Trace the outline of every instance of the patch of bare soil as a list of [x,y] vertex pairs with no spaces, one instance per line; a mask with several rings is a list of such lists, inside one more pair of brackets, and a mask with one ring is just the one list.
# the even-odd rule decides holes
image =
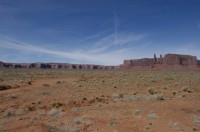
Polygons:
[[13,86],[18,85],[20,86],[13,89],[9,88],[4,88],[0,92],[0,131],[19,132],[80,132],[91,132],[95,131],[100,132],[136,132],[140,131],[155,132],[181,132],[200,131],[200,94],[198,90],[200,87],[200,73],[196,74],[184,73],[141,72],[135,72],[131,71],[127,72],[120,71],[106,72],[84,72],[79,74],[74,71],[76,73],[70,72],[75,76],[57,77],[50,77],[46,76],[41,78],[35,78],[29,83],[25,82],[9,83]]

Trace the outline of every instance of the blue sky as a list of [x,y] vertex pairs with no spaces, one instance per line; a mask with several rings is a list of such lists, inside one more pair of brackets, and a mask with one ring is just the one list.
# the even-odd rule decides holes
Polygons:
[[153,57],[154,53],[158,54],[175,53],[196,55],[200,60],[200,0],[0,0],[0,61],[11,62],[52,62],[75,63],[93,64],[116,65],[123,63],[123,59],[133,59],[149,57]]

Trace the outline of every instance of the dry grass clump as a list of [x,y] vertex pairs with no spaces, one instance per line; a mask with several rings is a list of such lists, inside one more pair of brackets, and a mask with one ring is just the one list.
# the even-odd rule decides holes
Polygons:
[[62,103],[58,102],[52,102],[51,105],[52,106],[57,108],[63,105]]
[[192,90],[187,87],[186,86],[183,90],[183,91],[188,93],[192,93]]
[[193,119],[193,123],[196,125],[200,126],[200,116],[196,115],[195,115]]
[[8,97],[14,99],[18,98],[17,97],[17,95],[15,94],[11,94],[6,97]]
[[184,131],[184,130],[179,122],[176,122],[172,121],[168,123],[168,127],[174,130],[175,131]]
[[77,125],[83,124],[86,125],[91,125],[96,123],[93,121],[87,121],[84,119],[88,117],[75,117],[73,120],[73,122]]
[[135,116],[140,116],[142,114],[142,110],[138,109],[135,109],[133,112]]
[[158,96],[157,99],[158,101],[162,101],[165,100],[163,96]]
[[76,127],[67,125],[63,125],[54,127],[49,126],[49,132],[79,132],[79,131]]
[[157,92],[154,88],[152,88],[148,90],[149,93],[153,95],[158,93]]
[[62,115],[63,113],[61,109],[53,108],[48,112],[48,113],[49,116],[54,117],[58,117]]
[[155,112],[151,112],[147,115],[147,119],[150,120],[155,120],[159,118],[159,117]]
[[116,118],[115,120],[114,118],[110,120],[107,124],[107,126],[112,128],[116,126],[118,124],[116,120]]

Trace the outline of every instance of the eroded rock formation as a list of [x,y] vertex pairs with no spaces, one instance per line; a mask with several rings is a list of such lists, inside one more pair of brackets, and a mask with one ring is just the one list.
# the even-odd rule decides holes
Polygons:
[[4,63],[0,61],[0,68],[3,67],[4,67]]
[[196,56],[187,55],[173,54],[168,54],[164,55],[164,59],[161,54],[159,58],[158,59],[154,53],[154,58],[146,58],[140,59],[124,60],[123,69],[135,69],[139,68],[154,69],[172,69],[180,69],[182,68],[194,70],[200,69],[200,61],[199,59],[198,61]]
[[169,65],[197,65],[198,63],[197,57],[196,56],[186,55],[169,54],[166,54],[164,57],[164,64]]
[[59,63],[8,63],[0,62],[0,67],[7,68],[14,68],[18,69],[22,68],[45,69],[70,69],[89,70],[99,70],[97,69],[106,70],[126,69],[151,69],[149,70],[155,69],[155,70],[169,69],[173,68],[174,69],[180,69],[184,67],[185,69],[190,70],[199,70],[200,72],[200,61],[199,59],[198,61],[196,56],[186,55],[172,54],[168,54],[164,55],[164,58],[161,54],[160,57],[156,57],[156,55],[155,53],[153,58],[134,59],[128,60],[124,60],[124,62],[122,65],[114,66],[95,65],[87,64],[79,64]]
[[154,63],[154,59],[152,58],[145,58],[143,59],[138,59],[128,60],[124,60],[124,66],[127,67],[142,66],[152,66]]
[[19,69],[24,68],[41,69],[71,69],[88,70],[96,70],[100,69],[107,70],[105,69],[112,70],[119,69],[119,66],[109,66],[99,65],[83,64],[76,64],[60,63],[28,63],[24,64],[16,63],[6,63],[0,62],[0,67],[3,68],[14,68]]

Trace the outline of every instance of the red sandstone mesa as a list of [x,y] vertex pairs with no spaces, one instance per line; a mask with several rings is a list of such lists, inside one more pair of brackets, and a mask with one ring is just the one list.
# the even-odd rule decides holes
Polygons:
[[154,58],[133,59],[129,60],[124,60],[124,62],[122,65],[114,66],[95,65],[87,64],[79,64],[59,63],[8,63],[0,62],[0,67],[7,68],[22,68],[49,69],[76,69],[91,70],[100,69],[104,70],[109,69],[107,70],[126,69],[135,69],[154,70],[174,69],[197,70],[199,70],[200,72],[200,61],[199,59],[198,61],[196,56],[187,55],[171,54],[166,54],[163,58],[161,54],[159,58],[158,59],[154,53]]
[[154,58],[148,58],[138,59],[128,60],[124,60],[123,69],[153,69],[157,70],[172,69],[177,69],[194,70],[200,70],[200,61],[199,59],[198,61],[196,56],[187,55],[171,54],[166,54],[163,59],[162,55],[158,58],[157,59],[155,55]]

